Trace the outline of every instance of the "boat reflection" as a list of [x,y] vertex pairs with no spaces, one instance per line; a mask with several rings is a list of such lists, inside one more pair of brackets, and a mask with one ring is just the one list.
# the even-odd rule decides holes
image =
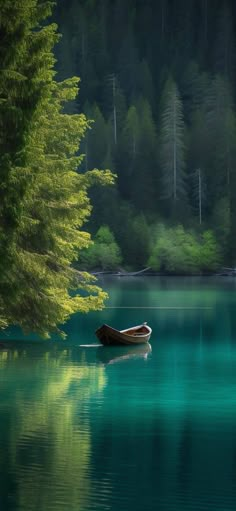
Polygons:
[[97,350],[97,354],[96,352],[97,359],[105,365],[109,365],[126,361],[132,359],[136,359],[143,358],[145,361],[152,352],[151,344],[147,343],[146,344],[130,346],[100,346]]

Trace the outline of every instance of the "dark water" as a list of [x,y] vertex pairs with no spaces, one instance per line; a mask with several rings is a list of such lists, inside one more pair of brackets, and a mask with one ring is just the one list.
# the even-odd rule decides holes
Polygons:
[[[4,337],[7,347],[0,350],[0,468],[0,511],[91,511],[96,510],[129,511],[235,511],[236,507],[236,281],[229,279],[166,279],[134,278],[103,280],[103,286],[110,291],[109,309],[99,313],[74,317],[67,326],[68,340],[64,342],[51,342],[28,339],[16,332],[8,332]],[[146,320],[153,328],[151,345],[138,350],[98,347],[93,332],[103,321],[123,329]],[[118,309],[123,306],[147,308]]]

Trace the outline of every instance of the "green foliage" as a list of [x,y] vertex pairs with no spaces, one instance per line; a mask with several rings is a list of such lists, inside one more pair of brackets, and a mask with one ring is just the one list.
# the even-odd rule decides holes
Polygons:
[[157,229],[155,235],[155,239],[151,255],[149,259],[148,264],[153,270],[176,274],[198,274],[203,272],[214,271],[218,268],[221,262],[221,255],[214,234],[210,231],[206,231],[201,235],[197,236],[194,232],[185,231],[182,225],[172,228],[167,228],[160,224]]
[[140,131],[141,127],[136,107],[133,104],[129,109],[127,113],[125,125],[124,124],[123,143],[127,142],[126,143],[127,147],[127,152],[132,160],[135,158],[140,148],[139,143],[140,145]]
[[116,270],[122,261],[121,255],[119,247],[116,242],[114,236],[109,227],[105,226],[101,226],[98,231],[95,237],[94,243],[85,250],[81,252],[80,257],[79,264],[87,270],[95,269],[95,268],[103,270]]
[[[132,252],[130,240],[135,235],[133,229],[133,218],[141,214],[155,222],[161,217],[164,222],[181,223],[187,228],[196,224],[196,212],[200,216],[199,194],[195,193],[194,171],[200,168],[206,193],[202,190],[202,219],[205,229],[214,228],[219,243],[223,242],[223,251],[232,262],[236,258],[235,227],[236,223],[235,176],[235,108],[233,92],[234,88],[235,32],[233,21],[236,12],[234,0],[210,2],[206,0],[155,1],[139,2],[132,0],[100,0],[89,2],[82,0],[60,0],[58,7],[60,29],[66,37],[61,39],[61,52],[59,68],[64,68],[64,76],[69,76],[76,71],[82,78],[81,91],[77,111],[85,111],[85,103],[98,106],[102,117],[98,123],[96,111],[88,115],[95,120],[94,131],[89,131],[87,148],[83,144],[83,150],[94,165],[112,169],[118,175],[117,184],[113,191],[94,189],[91,195],[94,208],[92,224],[94,232],[101,224],[108,224],[114,232],[124,255],[126,263],[130,265]],[[212,224],[218,204],[223,196],[229,203],[230,233],[223,238],[216,224]],[[124,219],[124,209],[130,210],[132,219]],[[123,229],[124,243],[119,233]],[[106,154],[101,164],[105,146]]]
[[[4,129],[1,123],[1,163],[2,169],[1,190],[2,198],[0,211],[1,221],[0,241],[1,247],[0,303],[1,325],[11,324],[18,325],[25,331],[35,331],[47,338],[53,331],[59,332],[58,325],[64,323],[72,313],[78,311],[87,312],[92,309],[101,309],[107,294],[96,286],[92,277],[73,268],[71,263],[77,259],[79,250],[90,245],[90,235],[81,228],[90,215],[91,207],[87,192],[88,188],[96,183],[112,183],[111,173],[95,170],[82,175],[77,172],[83,158],[78,155],[80,143],[88,127],[88,122],[83,114],[72,115],[64,114],[67,101],[74,100],[78,92],[78,78],[73,78],[60,83],[54,81],[52,48],[57,38],[54,24],[40,29],[40,22],[50,10],[50,3],[46,2],[39,4],[34,0],[13,2],[14,15],[9,16],[10,1],[0,5],[2,21],[11,50],[4,62],[6,67],[0,74],[1,111],[4,123]],[[7,81],[11,75],[11,86]],[[18,115],[13,114],[15,108]]]
[[208,154],[207,169],[211,192],[212,205],[214,206],[217,200],[228,193],[228,188],[230,181],[230,177],[234,169],[235,153],[235,116],[233,112],[233,102],[231,88],[229,82],[218,74],[212,81],[205,102]]
[[218,241],[225,256],[227,258],[228,254],[227,253],[229,242],[230,230],[231,232],[230,225],[230,210],[231,212],[229,198],[227,197],[222,197],[217,203],[213,211],[211,222],[212,226],[214,226],[214,230]]
[[[45,24],[45,20],[52,11],[52,2],[44,0],[1,0],[0,5],[0,169],[0,297],[1,325],[13,323],[45,335],[56,329],[58,322],[63,323],[71,312],[102,306],[103,294],[95,287],[91,288],[89,277],[74,270],[72,263],[89,243],[90,236],[82,229],[91,212],[90,196],[93,207],[93,215],[87,229],[96,232],[100,225],[107,225],[114,234],[124,257],[124,264],[137,267],[145,265],[150,255],[155,256],[155,245],[150,251],[150,242],[153,235],[150,226],[160,220],[184,223],[184,228],[163,229],[158,235],[162,244],[152,263],[160,268],[160,261],[166,271],[190,273],[214,269],[214,260],[219,261],[218,245],[214,247],[214,238],[206,238],[186,229],[195,224],[196,205],[199,211],[199,185],[196,194],[193,172],[200,168],[207,186],[203,206],[204,229],[213,229],[226,261],[236,264],[236,236],[235,107],[233,99],[234,55],[233,0],[227,1],[227,6],[205,0],[200,2],[196,18],[196,2],[184,0],[177,2],[142,2],[102,0],[60,0],[55,12],[64,36],[56,49],[59,59],[58,68],[62,79],[78,73],[82,78],[79,100],[77,96],[77,79],[56,84],[52,49],[59,38],[54,24]],[[96,240],[86,253],[92,253],[99,244],[101,264],[118,266],[119,254],[106,248],[114,243]],[[97,182],[110,182],[110,174],[84,172],[94,167],[114,169],[118,177],[116,186],[98,187]],[[70,289],[75,289],[79,284],[82,288],[82,296],[71,298]],[[91,124],[82,115],[68,116],[64,112],[82,112],[95,121]],[[171,70],[173,78],[167,79]]]
[[108,148],[107,125],[105,120],[98,105],[95,104],[91,107],[88,106],[85,110],[85,113],[88,118],[92,120],[91,127],[86,133],[85,139],[83,145],[85,156],[85,165],[87,170],[96,166],[102,166],[107,154]]

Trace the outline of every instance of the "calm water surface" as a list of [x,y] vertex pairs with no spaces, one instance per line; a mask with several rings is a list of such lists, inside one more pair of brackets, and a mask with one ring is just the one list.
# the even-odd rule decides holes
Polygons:
[[[0,468],[0,511],[7,511],[186,511],[235,511],[236,507],[236,281],[232,279],[213,279],[147,278],[104,279],[101,285],[110,292],[109,309],[84,316],[77,315],[67,325],[68,341],[39,341],[35,338],[25,338],[16,331],[8,331],[4,336],[5,348],[0,350]],[[105,321],[119,328],[124,328],[146,320],[154,328],[150,346],[130,349],[96,347],[95,328]]]

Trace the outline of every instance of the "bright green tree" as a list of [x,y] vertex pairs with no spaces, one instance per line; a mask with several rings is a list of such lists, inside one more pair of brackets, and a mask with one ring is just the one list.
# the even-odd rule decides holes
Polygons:
[[112,232],[111,231],[108,226],[101,226],[98,231],[95,237],[94,244],[92,245],[86,250],[81,253],[80,259],[80,263],[86,270],[93,269],[97,268],[103,270],[115,270],[121,263],[122,259],[119,247]]
[[155,233],[155,237],[152,252],[147,264],[157,271],[164,271],[168,273],[179,274],[196,274],[208,271],[216,271],[221,263],[221,253],[214,235],[211,231],[206,231],[200,236],[193,232],[185,230],[182,225],[172,228],[167,228],[163,225],[158,225]]
[[[53,331],[58,332],[58,324],[64,323],[72,312],[101,308],[106,294],[92,284],[91,276],[74,270],[71,263],[77,258],[79,250],[89,245],[90,235],[82,230],[82,225],[89,216],[91,209],[86,189],[96,180],[110,182],[110,174],[97,171],[79,174],[78,170],[82,157],[77,156],[80,142],[89,124],[84,115],[68,115],[64,113],[64,105],[76,97],[78,90],[78,79],[74,78],[61,83],[54,82],[54,60],[52,49],[57,38],[55,25],[41,28],[40,22],[50,13],[50,2],[39,3],[35,0],[22,1],[1,3],[1,22],[9,48],[4,58],[0,74],[0,106],[4,124],[1,128],[1,193],[2,197],[0,214],[1,218],[0,238],[6,259],[1,255],[0,296],[1,323],[18,325],[26,331],[34,331],[46,337]],[[79,289],[83,289],[83,295],[69,293]]]
[[26,160],[26,142],[28,142],[33,116],[49,93],[53,75],[54,58],[51,49],[58,39],[54,24],[43,28],[39,25],[51,12],[51,2],[43,2],[39,4],[37,0],[15,1],[7,0],[0,3],[1,33],[0,58],[0,119],[0,164],[1,172],[0,197],[0,306],[2,321],[5,322],[7,313],[5,301],[11,301],[15,293],[14,284],[9,277],[14,260],[14,248],[16,232],[20,222],[22,201],[29,179],[29,172],[19,170],[16,175],[15,166],[24,167]]

